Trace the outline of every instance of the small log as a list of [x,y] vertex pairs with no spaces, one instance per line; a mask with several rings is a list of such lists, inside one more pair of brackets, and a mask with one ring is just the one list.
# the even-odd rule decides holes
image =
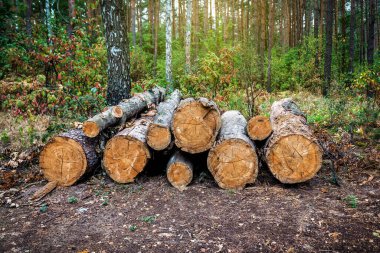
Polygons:
[[273,175],[282,183],[298,183],[306,181],[314,177],[321,167],[322,163],[322,150],[312,132],[306,122],[306,118],[295,103],[291,99],[287,98],[276,102],[272,105],[271,110],[270,119],[273,130],[271,137],[267,141],[264,148],[264,153],[266,162]]
[[118,183],[126,183],[133,182],[135,177],[143,170],[151,155],[146,142],[146,136],[149,124],[153,121],[153,116],[144,116],[131,123],[128,127],[121,131],[108,141],[104,150],[103,163],[103,167],[111,178]]
[[182,100],[175,112],[172,123],[172,130],[175,140],[176,146],[182,150],[193,154],[203,152],[209,150],[213,144],[219,131],[221,123],[220,112],[217,106],[214,102],[204,98],[200,98],[196,100],[193,98],[188,98],[183,100]]
[[100,132],[108,127],[116,124],[121,121],[124,123],[128,119],[136,115],[142,111],[158,104],[162,100],[165,93],[164,89],[160,87],[156,87],[151,90],[136,95],[129,99],[126,99],[122,101],[117,105],[106,109],[102,112],[87,120],[83,125],[83,131],[87,137],[94,137],[98,136]]
[[168,180],[171,184],[173,186],[181,191],[185,189],[187,185],[191,183],[193,176],[193,165],[192,163],[184,153],[180,151],[178,151],[174,153],[174,154],[170,159],[167,165],[167,176]]
[[91,171],[97,167],[99,160],[99,156],[95,149],[98,142],[98,138],[90,138],[86,137],[81,129],[73,129],[51,139],[45,146],[40,155],[40,166],[45,177],[48,181],[52,182],[56,181],[58,186],[68,186],[72,185],[76,182],[86,173]]
[[262,141],[268,138],[272,132],[272,128],[269,117],[258,115],[260,116],[255,116],[253,117],[248,121],[247,130],[248,135],[252,140],[257,141]]
[[175,90],[166,101],[162,102],[158,105],[157,112],[152,124],[149,125],[147,136],[147,142],[149,146],[155,150],[164,150],[170,145],[171,141],[171,134],[170,127],[172,122],[173,116],[175,110],[178,106],[180,102],[181,98],[181,94],[179,90]]
[[229,189],[243,189],[247,183],[254,183],[257,177],[258,171],[258,159],[255,147],[253,143],[246,134],[246,128],[247,122],[243,115],[238,111],[226,111],[221,118],[222,126],[217,140],[214,146],[209,152],[207,160],[207,166],[220,188]]

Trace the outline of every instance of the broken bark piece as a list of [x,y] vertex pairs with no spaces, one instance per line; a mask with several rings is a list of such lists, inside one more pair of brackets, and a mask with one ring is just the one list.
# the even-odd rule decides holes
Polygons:
[[53,182],[49,182],[44,186],[35,192],[31,198],[31,200],[37,200],[35,201],[42,199],[44,197],[56,188],[58,183],[57,181],[51,181]]
[[136,115],[142,111],[149,108],[153,105],[157,105],[163,98],[166,90],[160,87],[155,87],[155,88],[134,96],[132,98],[121,101],[118,105],[108,108],[102,112],[89,119],[83,123],[83,131],[87,137],[94,137],[98,136],[100,132],[108,127],[116,124],[121,121],[123,124],[128,119]]
[[260,116],[255,116],[251,118],[248,122],[247,127],[247,132],[250,138],[255,141],[262,141],[268,138],[272,132],[272,128],[269,117],[258,115]]
[[215,144],[208,154],[207,163],[208,168],[219,186],[224,189],[243,189],[246,184],[255,182],[258,172],[258,159],[254,144],[248,137],[245,130],[246,129],[247,121],[241,113],[237,111],[226,111],[221,118],[221,129]]
[[56,181],[58,186],[68,186],[72,185],[80,179],[86,172],[90,172],[97,167],[99,161],[99,157],[96,151],[96,146],[98,142],[98,138],[90,138],[86,137],[81,129],[73,129],[51,139],[45,146],[40,155],[40,167],[46,179],[51,182]]
[[175,110],[178,106],[180,102],[181,98],[181,94],[179,90],[175,90],[166,101],[162,102],[158,105],[157,112],[156,116],[154,118],[153,123],[149,125],[147,136],[147,142],[149,146],[155,150],[163,150],[167,148],[170,144],[172,139],[171,134],[170,127],[172,122],[173,116]]
[[117,134],[107,142],[104,152],[103,161],[103,166],[110,177],[115,181],[119,183],[126,183],[133,182],[135,177],[143,170],[148,161],[151,156],[146,141],[146,136],[149,124],[153,121],[153,117],[145,116],[136,120],[129,126]]
[[283,183],[297,183],[304,182],[314,177],[321,167],[322,161],[322,150],[308,125],[306,123],[306,118],[295,103],[291,99],[287,98],[273,103],[271,110],[270,119],[273,130],[271,137],[267,141],[264,148],[265,160],[271,172],[277,179]]
[[220,112],[217,106],[214,102],[204,98],[200,98],[196,100],[193,98],[188,98],[181,101],[174,114],[172,125],[172,131],[175,138],[175,143],[177,147],[186,152],[193,153],[200,153],[209,150],[213,144],[219,131],[221,123]]
[[173,186],[179,190],[181,191],[185,189],[187,185],[191,183],[193,176],[193,165],[189,158],[183,152],[179,151],[178,151],[174,153],[174,154],[170,159],[167,165],[167,176],[168,180],[171,184]]

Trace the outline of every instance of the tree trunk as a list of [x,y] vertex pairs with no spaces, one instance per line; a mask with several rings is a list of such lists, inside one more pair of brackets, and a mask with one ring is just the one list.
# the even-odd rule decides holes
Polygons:
[[171,126],[175,109],[177,108],[180,102],[181,98],[181,94],[179,90],[175,90],[168,99],[158,105],[157,112],[152,124],[150,124],[147,135],[147,142],[150,147],[155,150],[164,150],[170,145],[171,141],[171,135],[170,126]]
[[368,29],[367,49],[367,61],[369,66],[372,66],[374,62],[374,52],[375,32],[375,27],[376,15],[376,11],[375,0],[368,0],[369,2],[369,10]]
[[51,13],[50,0],[45,0],[45,16],[47,31],[47,43],[50,44],[51,44],[52,29],[51,22],[52,17]]
[[349,62],[349,68],[351,73],[355,72],[354,71],[355,50],[355,33],[356,27],[355,23],[356,19],[356,0],[351,0],[350,22],[350,29],[349,48],[349,53],[350,57]]
[[208,14],[208,0],[204,0],[204,18],[203,16],[204,20],[203,19],[204,23],[204,34],[206,34],[207,36],[209,23]]
[[179,190],[181,191],[185,190],[187,185],[191,183],[193,176],[193,164],[186,154],[184,152],[178,151],[174,153],[174,154],[170,159],[167,165],[167,167],[166,171],[168,180],[171,184],[173,186]]
[[262,141],[266,139],[271,135],[272,131],[272,127],[269,118],[265,116],[254,116],[248,121],[247,130],[248,135],[252,140],[257,141]]
[[186,10],[186,26],[185,45],[185,53],[186,63],[185,70],[188,75],[191,71],[191,27],[191,23],[192,9],[191,11],[192,5],[192,0],[185,0],[187,1]]
[[172,131],[175,138],[175,143],[177,147],[186,152],[192,153],[192,154],[206,151],[212,147],[220,128],[220,111],[215,103],[205,98],[200,98],[196,100],[192,98],[187,98],[180,103],[174,114],[172,125]]
[[270,11],[269,12],[269,27],[268,46],[268,60],[267,79],[267,87],[266,85],[267,92],[271,92],[271,58],[272,54],[271,52],[273,43],[274,31],[274,22],[275,4],[274,0],[271,0],[269,4]]
[[326,36],[325,49],[325,53],[324,60],[325,58],[324,69],[324,82],[322,92],[323,96],[327,96],[330,86],[331,77],[332,45],[332,35],[334,12],[334,0],[326,0],[326,32]]
[[[318,71],[319,67],[319,41],[318,43],[319,37],[319,31],[320,13],[320,9],[319,0],[315,0],[314,15],[314,37],[316,40],[316,47],[315,60],[314,64],[317,71]],[[320,0],[322,1],[324,0]]]
[[120,132],[108,141],[104,151],[103,162],[103,166],[109,176],[115,181],[119,183],[126,183],[133,182],[135,177],[143,170],[151,156],[149,149],[146,143],[146,135],[149,125],[152,121],[153,118],[149,116],[144,116],[129,124],[130,126]]
[[172,39],[177,38],[178,35],[176,31],[176,22],[175,5],[175,0],[171,0],[172,14],[171,12],[172,20]]
[[139,45],[141,49],[143,45],[143,21],[142,23],[143,13],[142,0],[139,0]]
[[155,0],[154,11],[154,75],[156,78],[157,70],[157,65],[158,47],[158,33],[160,20],[159,18],[160,4],[160,0]]
[[136,47],[136,0],[132,0],[130,1],[131,7],[131,21],[132,39],[132,43],[133,47]]
[[167,89],[170,88],[171,90],[172,86],[172,19],[171,21],[172,8],[171,3],[172,5],[172,0],[166,0],[166,73]]
[[345,8],[346,2],[345,0],[341,0],[341,23],[342,41],[343,42],[342,49],[341,66],[342,72],[346,72],[346,33],[346,13]]
[[264,153],[267,164],[273,175],[282,183],[297,183],[304,182],[312,178],[318,172],[321,167],[323,153],[318,143],[311,130],[306,123],[306,118],[295,103],[290,99],[283,99],[272,104],[270,116],[271,124],[273,128],[273,133],[266,143],[264,149]]
[[111,107],[107,109],[102,113],[98,114],[84,122],[83,127],[84,134],[89,137],[94,137],[98,136],[100,132],[110,126],[114,125],[120,121],[124,122],[128,119],[136,115],[142,111],[149,108],[153,105],[157,105],[163,98],[165,93],[164,89],[157,87],[143,93],[137,94],[133,97],[129,99],[121,101],[117,106]]
[[214,146],[209,152],[207,160],[207,165],[209,170],[220,187],[224,189],[243,189],[247,183],[254,183],[258,173],[258,159],[253,142],[247,137],[245,129],[247,125],[247,121],[241,113],[237,111],[226,111],[221,118],[221,130],[217,140]]
[[98,138],[87,138],[80,129],[73,129],[51,139],[45,146],[40,155],[40,167],[46,179],[52,182],[56,181],[59,186],[68,186],[72,185],[80,179],[84,174],[93,170],[98,166],[99,158],[100,158],[96,151],[96,147],[98,143]]
[[75,11],[75,0],[68,0],[69,17],[69,21],[67,25],[67,31],[68,37],[71,37],[73,34],[73,20],[75,17],[76,16]]
[[122,0],[102,0],[102,16],[105,29],[106,45],[107,49],[108,71],[107,101],[108,105],[116,105],[121,100],[130,97],[131,82],[129,74],[130,74],[129,52],[128,39],[128,30],[126,23],[125,13],[126,9],[125,2]]
[[26,0],[26,17],[25,16],[26,22],[26,32],[28,37],[31,38],[32,36],[32,27],[31,23],[32,7],[32,0]]

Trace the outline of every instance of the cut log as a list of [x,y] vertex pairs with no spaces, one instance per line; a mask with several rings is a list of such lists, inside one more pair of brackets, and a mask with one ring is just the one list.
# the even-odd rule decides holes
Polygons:
[[250,138],[255,141],[262,141],[268,138],[272,132],[272,128],[269,117],[258,115],[260,116],[255,116],[251,118],[248,122],[247,128],[247,132]]
[[219,131],[221,123],[220,112],[217,106],[214,102],[204,98],[200,98],[197,100],[191,98],[182,100],[174,114],[172,125],[172,131],[175,139],[175,143],[177,147],[186,152],[192,153],[192,154],[206,151],[210,149],[215,141],[217,135]]
[[124,122],[135,115],[148,108],[158,104],[163,98],[166,90],[160,87],[156,87],[151,90],[138,94],[131,98],[121,101],[119,105],[107,108],[107,109],[84,122],[83,127],[83,131],[87,137],[94,137],[98,136],[100,132],[110,126],[114,125],[120,121],[120,120]]
[[191,183],[193,176],[193,165],[189,158],[183,152],[179,151],[178,151],[174,153],[174,154],[170,159],[167,166],[167,177],[172,186],[173,186],[181,191],[185,189],[187,185]]
[[170,145],[171,141],[171,134],[170,127],[172,122],[173,116],[175,110],[178,106],[180,102],[181,98],[181,93],[177,90],[175,90],[166,101],[162,102],[158,105],[157,112],[152,124],[149,125],[147,136],[147,142],[149,146],[155,150],[164,150]]
[[136,120],[123,130],[117,134],[107,142],[104,152],[103,161],[103,167],[111,178],[118,183],[126,183],[133,182],[135,177],[143,170],[148,161],[151,156],[146,141],[146,136],[149,124],[153,121],[153,117],[149,116],[145,116]]
[[222,115],[221,120],[222,124],[219,136],[214,146],[208,154],[207,163],[208,168],[219,186],[224,189],[243,189],[247,183],[254,183],[257,177],[258,171],[258,159],[254,145],[247,135],[245,130],[247,125],[247,121],[241,113],[237,111],[227,111]]
[[98,138],[90,138],[86,137],[81,129],[74,129],[59,135],[51,139],[45,146],[40,155],[40,166],[45,177],[48,181],[52,182],[56,181],[58,186],[68,186],[72,185],[80,179],[86,172],[90,172],[97,167],[99,160],[99,156],[96,151],[96,146],[98,142]]
[[273,175],[282,183],[298,183],[306,181],[314,177],[321,167],[322,161],[322,150],[312,132],[306,123],[306,118],[295,103],[291,99],[287,98],[273,103],[271,110],[270,119],[273,130],[273,133],[266,143],[264,149],[265,159],[268,166]]

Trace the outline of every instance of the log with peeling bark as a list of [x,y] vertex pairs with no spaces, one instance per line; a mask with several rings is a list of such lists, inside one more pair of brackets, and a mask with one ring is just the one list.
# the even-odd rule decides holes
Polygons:
[[133,182],[135,177],[143,170],[151,156],[146,140],[146,136],[149,124],[153,121],[153,116],[142,116],[142,117],[132,122],[128,122],[126,128],[121,131],[108,141],[105,148],[103,158],[103,166],[109,176],[115,181],[119,183],[126,183]]
[[59,135],[51,139],[45,146],[40,155],[40,167],[46,179],[51,182],[57,181],[57,186],[71,186],[76,182],[86,173],[95,169],[98,165],[100,158],[96,151],[96,147],[98,143],[98,138],[90,138],[86,137],[81,129],[74,129]]
[[268,166],[273,175],[282,183],[298,183],[306,181],[314,177],[321,167],[322,161],[322,150],[308,125],[307,125],[305,116],[291,99],[287,98],[273,103],[271,108],[270,119],[273,130],[271,137],[267,141],[264,148],[265,159]]
[[182,150],[193,154],[203,152],[209,150],[213,144],[219,131],[221,123],[220,112],[217,106],[214,102],[204,98],[200,98],[196,100],[193,98],[188,98],[181,101],[173,116],[172,126],[172,130],[175,140],[176,146]]
[[166,169],[168,181],[172,184],[171,185],[173,186],[181,191],[185,189],[187,185],[191,183],[193,176],[193,165],[187,154],[186,154],[181,151],[176,151],[170,159],[167,165],[167,171]]
[[251,118],[248,122],[247,127],[247,131],[248,135],[252,140],[257,141],[262,141],[268,138],[272,132],[272,128],[269,117],[258,115],[260,116],[255,116]]
[[181,94],[179,90],[175,90],[168,99],[158,105],[157,112],[152,124],[149,125],[147,136],[147,142],[149,146],[155,150],[163,150],[167,148],[170,144],[172,139],[171,134],[170,127],[172,122],[173,116],[175,110],[178,106],[180,102],[181,98]]
[[84,122],[83,127],[83,131],[87,137],[94,137],[98,136],[101,131],[120,122],[124,123],[128,119],[136,115],[142,111],[156,105],[162,101],[166,90],[160,87],[156,87],[152,89],[136,95],[129,99],[122,100],[118,105],[106,109],[102,113],[98,114]]
[[224,189],[243,189],[247,184],[255,182],[258,172],[258,159],[255,147],[253,143],[246,134],[246,130],[247,122],[243,115],[238,111],[226,111],[221,118],[221,129],[214,146],[208,154],[207,163],[208,168],[219,186]]

